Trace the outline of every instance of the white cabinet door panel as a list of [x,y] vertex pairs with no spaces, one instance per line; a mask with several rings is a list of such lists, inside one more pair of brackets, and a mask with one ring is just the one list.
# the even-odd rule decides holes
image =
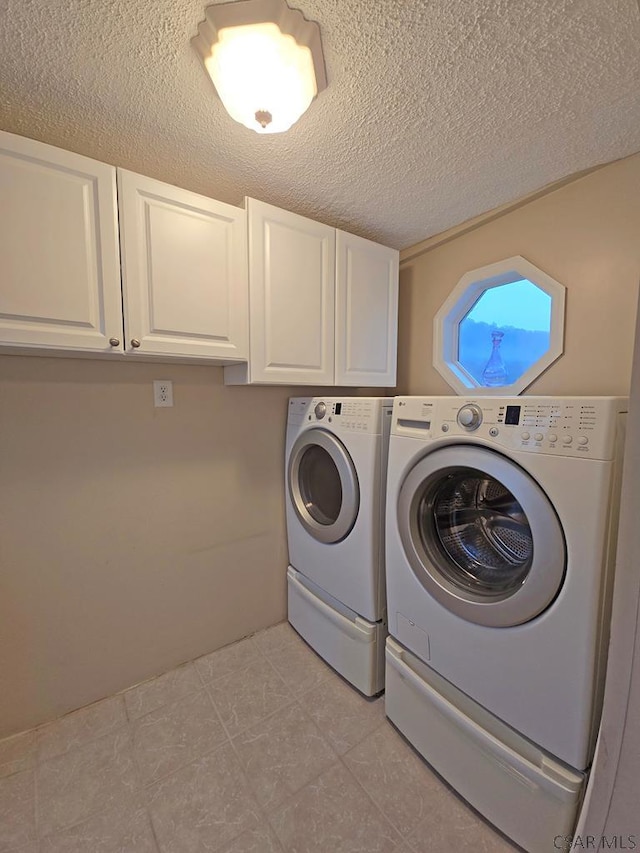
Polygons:
[[302,384],[333,384],[334,364],[334,320],[335,232],[332,228],[249,198],[249,264],[251,315],[251,381]]
[[[218,359],[240,360],[248,357],[248,329],[246,235],[245,211],[199,195],[123,170],[118,170],[118,178],[127,352]],[[139,348],[131,345],[132,338],[140,342]]]
[[88,351],[111,351],[110,338],[118,339],[117,351],[122,349],[122,320],[116,203],[115,169],[105,164],[31,140],[0,132],[0,195],[4,212],[0,232],[0,342],[13,345],[73,349]]
[[[301,232],[296,233],[295,240],[291,240],[291,230],[276,222],[266,222],[265,227],[265,241],[269,255],[269,265],[265,269],[265,304],[267,316],[265,335],[266,365],[288,369],[323,370],[323,348],[326,338],[326,332],[321,323],[323,304],[323,256],[325,252],[324,240],[318,240],[316,236]],[[321,286],[304,287],[301,278],[302,269],[306,279]]]
[[338,230],[336,241],[336,362],[335,385],[394,387],[396,383],[398,280],[398,252],[373,242]]

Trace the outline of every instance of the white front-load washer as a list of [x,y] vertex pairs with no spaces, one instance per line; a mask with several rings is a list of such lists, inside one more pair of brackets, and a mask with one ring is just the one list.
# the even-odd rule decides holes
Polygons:
[[288,582],[288,617],[291,624],[328,663],[366,695],[378,693],[384,686],[384,642],[386,635],[386,608],[384,570],[384,506],[387,454],[392,398],[325,397],[321,398],[292,398],[289,403],[286,443],[286,518],[289,555]]
[[471,803],[527,850],[553,850],[553,835],[572,831],[597,733],[604,680],[622,442],[627,401],[623,398],[527,397],[516,398],[404,397],[395,400],[389,448],[386,543],[389,631],[387,646],[386,710],[389,717],[434,767]]

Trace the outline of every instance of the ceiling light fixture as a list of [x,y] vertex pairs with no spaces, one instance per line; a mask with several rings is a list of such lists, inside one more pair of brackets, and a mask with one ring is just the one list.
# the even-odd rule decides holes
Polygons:
[[315,22],[306,20],[301,11],[291,9],[284,0],[240,0],[236,2],[208,6],[205,10],[205,20],[199,24],[198,33],[192,40],[192,45],[202,60],[224,106],[232,118],[258,133],[276,133],[288,130],[306,110],[313,99],[327,84],[319,25]]

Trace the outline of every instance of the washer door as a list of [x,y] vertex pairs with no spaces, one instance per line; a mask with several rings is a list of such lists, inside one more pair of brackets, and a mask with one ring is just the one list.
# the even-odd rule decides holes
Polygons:
[[328,544],[338,542],[346,537],[355,524],[359,508],[359,490],[357,474],[351,458],[345,447],[337,437],[323,429],[313,428],[303,433],[294,444],[290,454],[288,470],[288,484],[290,499],[300,521],[309,534],[320,542]]
[[437,601],[459,617],[478,624],[496,627],[514,626],[529,621],[539,614],[554,600],[563,583],[566,565],[566,547],[561,525],[550,501],[537,483],[520,467],[500,454],[478,447],[461,445],[442,448],[423,457],[408,474],[401,488],[398,501],[398,526],[405,553],[413,571],[425,588]]

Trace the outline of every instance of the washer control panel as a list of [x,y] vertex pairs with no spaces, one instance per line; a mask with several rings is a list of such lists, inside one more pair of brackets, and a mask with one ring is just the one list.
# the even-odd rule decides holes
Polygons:
[[337,433],[344,431],[351,433],[377,433],[381,432],[383,410],[391,411],[392,398],[356,398],[352,397],[338,398],[293,398],[289,399],[288,424],[312,426],[323,426]]
[[437,439],[453,441],[462,437],[480,439],[487,443],[511,449],[571,456],[607,459],[612,458],[618,415],[628,410],[628,398],[613,397],[565,398],[535,397],[466,399],[457,397],[397,397],[394,402],[392,434],[432,441]]

